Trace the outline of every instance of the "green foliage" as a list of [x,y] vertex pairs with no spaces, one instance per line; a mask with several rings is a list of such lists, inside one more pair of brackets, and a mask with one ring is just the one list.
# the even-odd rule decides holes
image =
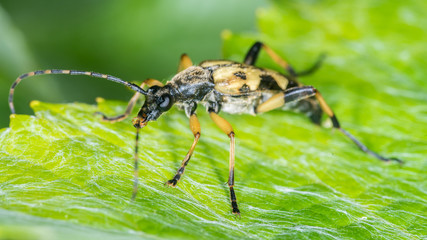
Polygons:
[[[180,54],[186,52],[196,62],[208,59],[216,59],[221,57],[221,41],[220,34],[223,29],[229,29],[243,31],[254,30],[255,17],[254,12],[258,6],[265,6],[267,0],[248,1],[244,0],[220,0],[210,1],[188,0],[173,1],[167,0],[146,1],[136,0],[97,0],[93,1],[81,0],[66,1],[46,0],[39,2],[32,0],[0,0],[0,90],[0,113],[0,128],[5,127],[9,125],[7,98],[7,90],[16,77],[26,72],[40,69],[61,68],[93,71],[115,75],[127,80],[142,80],[149,77],[163,80],[169,78],[176,70]],[[126,89],[109,82],[89,81],[80,77],[59,77],[39,76],[33,81],[26,81],[20,86],[15,96],[17,108],[20,113],[33,114],[28,104],[31,100],[36,99],[48,102],[68,102],[75,101],[93,103],[93,99],[98,96],[125,101],[129,94]]]
[[[134,131],[129,119],[113,124],[102,122],[93,113],[100,110],[110,115],[121,113],[127,105],[123,102],[100,101],[97,106],[82,104],[51,104],[36,102],[32,104],[36,117],[21,115],[12,116],[10,128],[0,130],[0,238],[37,239],[109,238],[113,239],[148,238],[198,238],[313,239],[419,239],[427,236],[427,163],[426,159],[427,87],[423,78],[426,74],[424,41],[427,31],[423,16],[427,8],[423,2],[402,3],[383,1],[358,1],[351,6],[346,2],[308,2],[276,1],[272,8],[257,11],[259,35],[223,33],[225,58],[240,60],[255,39],[266,42],[300,69],[310,65],[321,52],[326,51],[329,56],[321,69],[313,75],[302,79],[303,83],[315,85],[330,104],[345,128],[355,135],[370,148],[384,155],[398,157],[406,161],[405,165],[385,164],[363,153],[339,132],[315,126],[299,114],[275,111],[255,117],[222,114],[234,125],[236,133],[236,191],[242,214],[242,219],[236,219],[230,212],[227,185],[229,140],[210,120],[200,107],[198,114],[202,127],[201,140],[182,180],[175,189],[163,185],[175,172],[193,139],[184,113],[174,109],[143,129],[140,150],[140,191],[135,202],[130,201],[132,186],[132,159]],[[259,64],[270,67],[277,67],[262,53]]]

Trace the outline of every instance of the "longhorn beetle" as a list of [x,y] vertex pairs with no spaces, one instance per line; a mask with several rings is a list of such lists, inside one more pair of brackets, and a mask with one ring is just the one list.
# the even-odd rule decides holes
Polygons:
[[[231,125],[223,118],[217,114],[221,111],[233,114],[245,113],[254,115],[279,108],[289,108],[301,111],[307,114],[313,123],[320,124],[323,111],[331,119],[333,126],[354,142],[364,152],[378,159],[386,162],[393,161],[403,163],[400,159],[384,157],[372,151],[341,127],[339,121],[318,90],[311,86],[305,86],[297,81],[297,77],[310,74],[318,69],[324,58],[322,54],[314,65],[305,71],[296,72],[292,66],[266,45],[257,41],[248,51],[243,63],[225,60],[212,60],[204,61],[195,67],[186,53],[181,56],[177,74],[165,85],[158,80],[147,79],[139,86],[113,76],[94,72],[70,70],[45,70],[30,72],[19,76],[11,87],[9,97],[9,104],[12,114],[16,113],[13,103],[14,88],[25,78],[36,75],[55,74],[85,75],[109,80],[127,86],[136,92],[129,102],[125,112],[120,116],[110,117],[98,112],[102,116],[102,120],[110,122],[122,121],[130,114],[141,93],[145,98],[145,102],[132,122],[136,130],[136,136],[134,158],[134,183],[132,199],[136,197],[138,186],[138,146],[139,130],[147,125],[149,121],[155,121],[163,113],[169,110],[174,104],[183,109],[189,118],[190,128],[194,136],[194,141],[173,178],[165,183],[170,186],[175,187],[184,173],[201,134],[201,129],[196,113],[196,109],[199,103],[205,106],[211,119],[230,138],[229,169],[228,184],[229,188],[232,213],[240,215],[234,188],[235,142],[235,134]],[[265,51],[279,66],[286,70],[286,74],[254,66],[261,50]],[[148,89],[144,89],[147,84]]]

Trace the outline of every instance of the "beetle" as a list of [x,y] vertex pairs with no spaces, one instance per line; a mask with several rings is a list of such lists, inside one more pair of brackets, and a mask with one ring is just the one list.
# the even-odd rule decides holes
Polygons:
[[[313,123],[320,124],[322,113],[326,114],[332,122],[332,126],[340,131],[357,145],[364,152],[378,159],[386,162],[393,161],[403,163],[401,159],[384,157],[369,149],[352,135],[342,128],[336,116],[317,89],[312,86],[306,86],[297,81],[298,77],[310,74],[318,69],[324,58],[323,54],[308,70],[298,72],[272,49],[261,42],[255,42],[249,50],[242,63],[226,60],[208,60],[202,62],[198,65],[194,65],[189,57],[185,53],[181,57],[177,74],[165,84],[155,79],[147,79],[139,86],[135,84],[110,75],[93,72],[70,70],[43,70],[26,73],[18,77],[10,88],[9,99],[9,104],[12,114],[15,114],[13,99],[15,87],[25,78],[37,75],[56,74],[85,75],[109,80],[127,86],[136,92],[129,102],[124,113],[114,117],[109,117],[99,112],[103,121],[115,122],[125,120],[131,112],[141,94],[145,96],[145,102],[132,122],[136,130],[136,136],[134,158],[134,183],[132,199],[136,197],[138,186],[138,147],[139,131],[151,121],[155,121],[165,112],[175,105],[184,110],[189,119],[190,128],[194,136],[194,141],[173,178],[165,183],[171,187],[175,187],[183,175],[201,135],[200,124],[196,114],[197,105],[201,104],[206,107],[210,117],[215,123],[229,138],[230,142],[228,183],[232,213],[240,216],[236,195],[234,190],[235,140],[235,135],[232,125],[226,120],[217,114],[221,111],[232,114],[250,114],[255,115],[279,108],[294,109],[306,113]],[[287,73],[282,73],[275,71],[254,66],[259,54],[262,49]]]

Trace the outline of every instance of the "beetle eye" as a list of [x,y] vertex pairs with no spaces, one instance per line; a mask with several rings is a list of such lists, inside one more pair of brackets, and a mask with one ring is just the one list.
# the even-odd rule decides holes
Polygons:
[[172,96],[168,94],[162,94],[157,100],[157,101],[159,107],[162,111],[166,111],[170,109],[173,103],[172,98]]

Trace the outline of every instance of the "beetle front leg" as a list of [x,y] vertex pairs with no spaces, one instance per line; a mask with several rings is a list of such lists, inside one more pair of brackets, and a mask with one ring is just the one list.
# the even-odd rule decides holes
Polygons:
[[215,123],[230,139],[230,144],[229,167],[229,173],[228,184],[230,191],[230,198],[232,210],[232,213],[237,215],[240,216],[240,212],[238,208],[236,196],[234,190],[234,177],[235,155],[235,134],[232,127],[230,123],[218,115],[213,111],[212,110],[209,114],[211,118]]
[[189,162],[191,157],[200,137],[201,133],[200,123],[199,122],[197,117],[195,113],[193,113],[190,117],[190,128],[194,136],[194,140],[192,146],[183,160],[180,167],[175,175],[172,179],[167,181],[166,184],[170,186],[175,187],[178,182],[181,178],[184,173],[185,169],[185,168]]
[[193,64],[191,60],[188,55],[184,53],[183,55],[182,53],[180,60],[177,72],[179,73],[180,72],[186,69],[191,66],[193,66]]
[[[128,117],[131,113],[141,93],[137,92],[136,92],[130,100],[126,109],[125,113],[122,114],[117,116],[111,117],[106,116],[103,112],[99,112],[94,113],[102,116],[102,121],[112,122],[110,123],[121,121]],[[144,89],[145,85],[146,85],[150,87],[155,85],[161,87],[165,86],[160,81],[153,79],[147,79],[139,86]]]

